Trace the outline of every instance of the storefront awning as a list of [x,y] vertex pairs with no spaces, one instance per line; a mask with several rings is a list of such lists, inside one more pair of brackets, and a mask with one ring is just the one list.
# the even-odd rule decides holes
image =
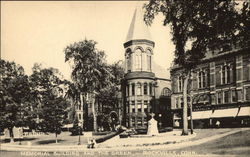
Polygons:
[[240,116],[250,116],[250,107],[249,106],[247,107],[241,107],[239,112],[237,116],[239,117]]
[[229,109],[225,109],[215,110],[211,117],[212,118],[216,118],[231,117],[236,117],[236,116],[238,112],[238,108],[231,108]]
[[[211,117],[212,111],[213,110],[209,110],[205,111],[202,111],[192,112],[192,118],[193,120],[200,119],[209,119]],[[190,120],[190,117],[189,118]]]

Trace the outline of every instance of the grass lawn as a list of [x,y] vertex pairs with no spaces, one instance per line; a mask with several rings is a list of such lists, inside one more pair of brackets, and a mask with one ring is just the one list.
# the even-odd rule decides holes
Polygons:
[[[248,129],[247,131],[243,131],[233,134],[205,143],[197,146],[192,146],[180,149],[176,149],[176,151],[193,151],[197,154],[207,154],[226,155],[231,155],[248,156],[250,153],[250,132]],[[210,136],[210,133],[208,132],[207,136]],[[196,135],[199,136],[199,134]]]
[[[31,142],[32,144],[32,145],[77,145],[78,143],[79,136],[70,136],[71,133],[69,132],[62,132],[61,134],[57,136],[58,140],[58,143],[56,144],[55,141],[55,134],[51,134],[38,136],[34,137],[24,137],[21,142],[22,145],[27,145],[28,142]],[[81,140],[81,144],[87,144],[87,137],[84,137],[84,135],[81,135],[80,140]],[[108,135],[93,135],[93,138],[98,139]],[[14,144],[19,144],[19,141],[17,140],[16,139]]]

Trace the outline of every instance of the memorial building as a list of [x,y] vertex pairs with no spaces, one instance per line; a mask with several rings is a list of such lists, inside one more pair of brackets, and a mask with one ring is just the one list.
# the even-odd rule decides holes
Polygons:
[[147,27],[143,20],[143,11],[141,8],[137,8],[134,13],[129,29],[126,40],[124,44],[125,52],[125,79],[123,85],[123,97],[124,109],[123,107],[124,115],[124,125],[131,128],[132,127],[137,129],[140,128],[147,128],[147,121],[151,118],[150,114],[154,113],[154,117],[162,127],[172,125],[171,114],[170,110],[171,102],[170,96],[171,94],[171,86],[170,79],[166,78],[159,77],[158,73],[166,73],[168,72],[163,70],[159,72],[159,68],[154,68],[157,66],[153,61],[154,52],[155,44]]

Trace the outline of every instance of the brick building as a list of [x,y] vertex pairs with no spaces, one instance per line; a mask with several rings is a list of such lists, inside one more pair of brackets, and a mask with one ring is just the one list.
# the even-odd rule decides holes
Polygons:
[[[225,45],[219,50],[211,51],[206,54],[206,56],[196,68],[192,70],[188,102],[193,104],[193,117],[195,127],[212,127],[220,125],[222,127],[226,127],[249,126],[250,120],[250,51],[249,47],[242,48],[238,44],[232,47]],[[182,91],[183,79],[181,78],[182,68],[176,65],[174,65],[171,70],[172,87],[173,93],[171,99],[172,105],[171,107],[174,113],[174,121],[178,123],[182,123]]]

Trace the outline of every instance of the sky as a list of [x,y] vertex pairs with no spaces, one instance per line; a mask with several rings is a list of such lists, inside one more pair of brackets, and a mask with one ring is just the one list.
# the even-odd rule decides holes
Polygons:
[[[97,41],[97,49],[104,50],[107,55],[107,62],[112,63],[119,60],[124,60],[124,49],[123,44],[125,41],[132,18],[136,6],[141,5],[147,1],[140,2],[136,1],[123,1],[119,2],[115,1],[77,1],[73,2],[67,1],[48,1],[44,2],[38,1],[29,1],[17,2],[5,1],[1,3],[1,58],[10,61],[14,61],[24,67],[26,74],[30,75],[32,71],[31,69],[35,63],[42,63],[43,67],[51,67],[58,68],[66,79],[70,79],[71,68],[69,64],[64,62],[64,50],[69,44],[86,39]],[[169,27],[163,26],[163,15],[158,15],[149,29],[152,37],[155,43],[154,54],[154,61],[165,69],[169,69],[173,59],[174,44],[171,41],[171,36]]]

